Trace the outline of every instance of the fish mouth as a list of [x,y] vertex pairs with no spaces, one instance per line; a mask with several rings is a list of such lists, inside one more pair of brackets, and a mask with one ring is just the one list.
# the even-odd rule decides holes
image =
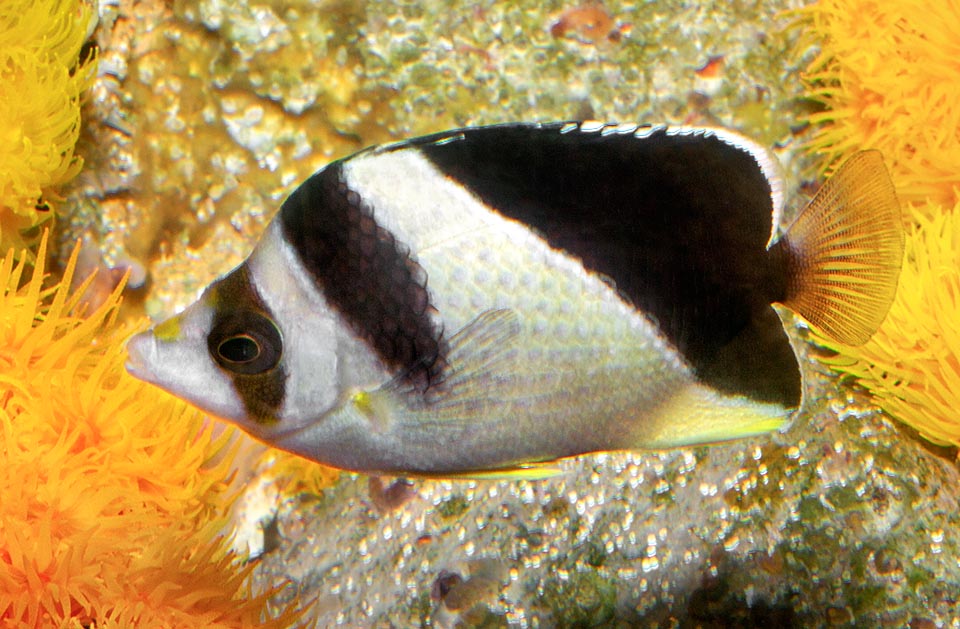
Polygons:
[[127,356],[125,368],[131,375],[141,380],[151,383],[155,383],[155,373],[149,366],[156,363],[158,351],[156,337],[151,330],[136,334],[126,342]]

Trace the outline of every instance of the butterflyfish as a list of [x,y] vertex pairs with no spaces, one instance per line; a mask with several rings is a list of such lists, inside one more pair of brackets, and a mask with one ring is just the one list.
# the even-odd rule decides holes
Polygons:
[[533,476],[558,459],[596,451],[667,448],[724,441],[783,428],[804,404],[804,374],[784,325],[796,315],[830,340],[853,345],[866,342],[884,318],[896,291],[904,240],[898,199],[878,151],[855,153],[783,230],[785,194],[778,160],[758,144],[729,130],[573,122],[464,128],[364,150],[323,167],[288,196],[247,260],[214,283],[183,313],[130,340],[129,372],[233,423],[268,444],[338,468],[373,473],[454,477]]

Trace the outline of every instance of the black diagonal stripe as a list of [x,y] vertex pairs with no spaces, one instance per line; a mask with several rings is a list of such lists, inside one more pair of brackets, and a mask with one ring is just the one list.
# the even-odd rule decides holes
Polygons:
[[751,153],[708,134],[673,135],[661,130],[646,135],[561,132],[562,125],[511,124],[458,130],[414,140],[397,148],[416,147],[441,171],[507,217],[527,223],[553,246],[579,258],[586,268],[613,279],[619,291],[640,310],[651,316],[704,382],[723,391],[793,407],[799,403],[801,382],[796,359],[770,302],[783,299],[786,283],[784,260],[764,250],[771,229],[771,187]]
[[316,287],[344,318],[359,337],[364,339],[386,365],[421,388],[435,380],[442,365],[442,333],[430,317],[431,308],[425,271],[410,254],[409,247],[398,241],[394,235],[377,223],[374,209],[365,203],[358,192],[348,189],[343,181],[341,163],[335,162],[308,179],[284,203],[280,212],[284,235],[314,280]]

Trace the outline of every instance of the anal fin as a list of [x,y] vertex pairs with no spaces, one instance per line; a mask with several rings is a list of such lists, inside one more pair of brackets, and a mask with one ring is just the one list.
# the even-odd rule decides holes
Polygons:
[[700,384],[693,384],[681,389],[657,409],[655,416],[650,421],[651,429],[643,432],[635,447],[659,449],[712,444],[738,439],[763,435],[787,427],[792,416],[790,410],[777,404],[756,402],[740,396],[726,396]]

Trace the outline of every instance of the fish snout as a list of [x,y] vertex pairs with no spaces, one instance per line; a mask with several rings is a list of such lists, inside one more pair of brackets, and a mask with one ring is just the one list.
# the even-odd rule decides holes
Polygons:
[[135,335],[128,340],[126,345],[127,353],[127,359],[125,363],[126,371],[137,378],[155,384],[155,373],[151,366],[156,364],[158,357],[158,341],[152,329]]

